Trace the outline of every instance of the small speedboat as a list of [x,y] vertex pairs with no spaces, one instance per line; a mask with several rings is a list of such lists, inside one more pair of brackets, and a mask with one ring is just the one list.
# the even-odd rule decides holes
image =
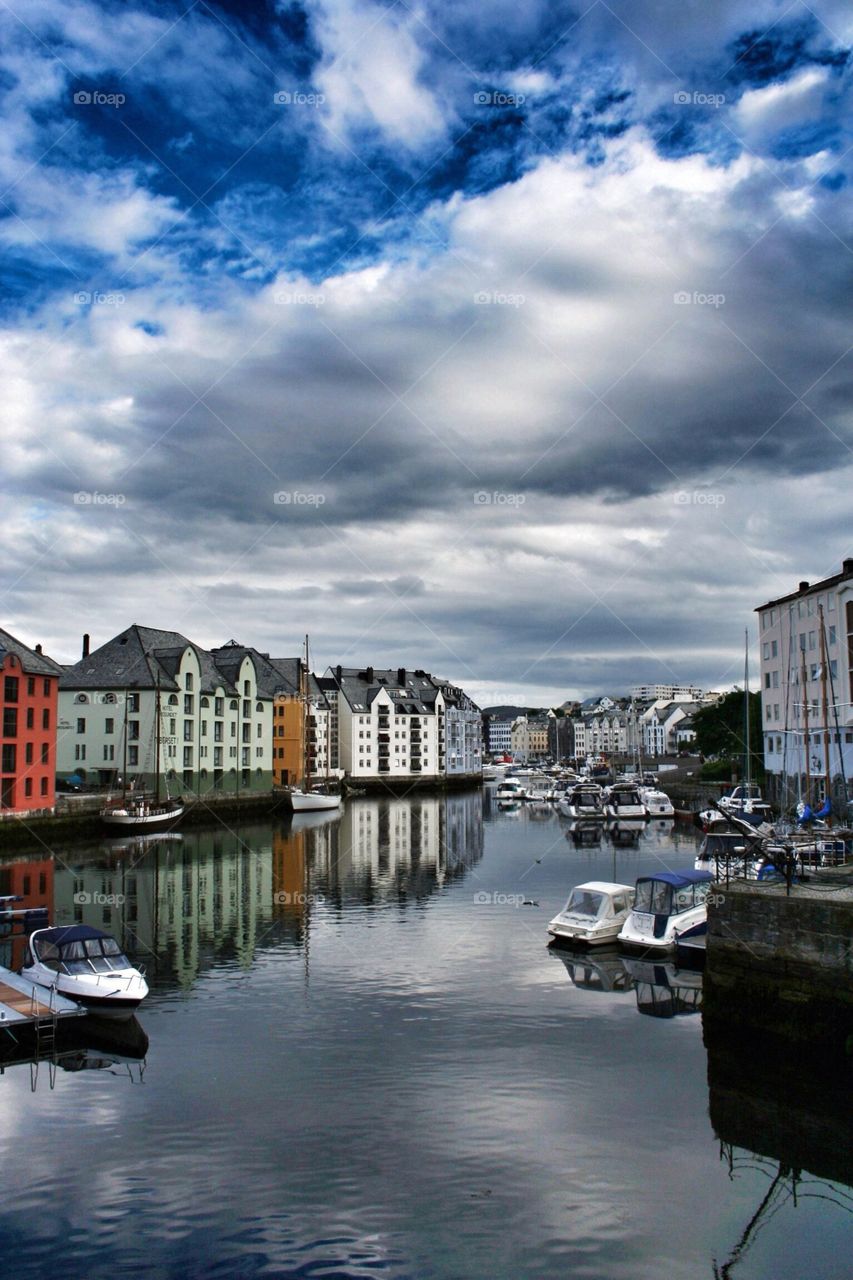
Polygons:
[[602,788],[596,783],[586,781],[578,783],[571,787],[559,804],[560,810],[566,817],[575,820],[603,821],[604,815],[602,796]]
[[148,985],[142,973],[132,965],[113,936],[90,926],[77,924],[36,930],[30,937],[26,951],[21,976],[44,987],[55,989],[61,995],[77,1001],[102,1014],[129,1016],[148,994]]
[[673,818],[675,813],[674,807],[670,799],[665,792],[650,786],[640,787],[640,797],[646,809],[647,815],[651,818]]
[[609,788],[605,800],[605,813],[609,819],[616,820],[627,818],[646,818],[646,807],[636,786],[630,783],[616,783]]
[[495,798],[499,801],[520,801],[525,799],[527,795],[527,791],[524,785],[515,779],[507,777],[500,782],[495,791]]
[[574,888],[561,912],[549,922],[548,931],[552,938],[592,945],[615,941],[630,911],[634,893],[631,886],[609,882],[590,881]]
[[663,872],[641,877],[637,881],[633,908],[618,936],[621,943],[635,947],[665,949],[673,948],[679,935],[696,936],[707,931],[707,915],[706,900],[714,877],[709,871],[690,869],[671,872]]
[[730,794],[722,797],[717,806],[726,814],[740,819],[756,827],[764,822],[772,823],[773,815],[771,806],[763,798],[758,787],[752,784],[742,784],[733,788]]

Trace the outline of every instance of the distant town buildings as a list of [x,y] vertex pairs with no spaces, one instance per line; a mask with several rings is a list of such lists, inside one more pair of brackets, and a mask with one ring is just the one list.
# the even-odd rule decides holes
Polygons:
[[845,559],[840,572],[813,584],[802,580],[796,591],[758,606],[764,759],[770,798],[778,802],[802,795],[814,801],[829,792],[839,798],[853,770],[853,559]]
[[654,685],[636,685],[629,692],[629,698],[635,702],[650,702],[662,700],[669,702],[701,701],[704,695],[702,690],[694,686],[686,686],[658,684]]

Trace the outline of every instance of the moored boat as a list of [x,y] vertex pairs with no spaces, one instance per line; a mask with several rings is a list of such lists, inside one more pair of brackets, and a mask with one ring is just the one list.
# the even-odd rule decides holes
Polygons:
[[630,783],[618,783],[612,785],[607,791],[604,802],[605,813],[609,819],[618,820],[628,818],[639,818],[644,819],[646,815],[646,807],[642,800],[637,786]]
[[610,882],[591,881],[577,886],[572,890],[564,907],[549,923],[548,932],[552,939],[595,945],[615,941],[629,913],[635,892],[631,886]]
[[693,935],[707,931],[707,914],[706,901],[714,876],[708,871],[691,868],[670,872],[662,872],[637,878],[633,908],[619,934],[619,941],[625,945],[642,948],[670,949],[674,947],[678,936],[684,934]]
[[148,994],[148,985],[142,973],[132,965],[113,936],[90,926],[76,924],[36,930],[30,937],[21,971],[22,977],[87,1006],[93,1011],[114,1016],[129,1016]]

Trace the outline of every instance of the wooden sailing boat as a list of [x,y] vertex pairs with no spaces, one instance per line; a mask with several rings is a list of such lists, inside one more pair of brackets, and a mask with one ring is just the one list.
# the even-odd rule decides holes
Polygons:
[[309,735],[310,705],[309,684],[310,673],[308,635],[305,636],[305,657],[300,672],[299,693],[302,709],[303,768],[302,785],[290,791],[290,800],[294,812],[302,812],[324,810],[334,810],[341,807],[343,797],[340,791],[331,790],[328,775],[328,746],[326,754],[326,778],[323,784],[312,783]]
[[165,831],[176,825],[184,814],[183,800],[170,798],[168,791],[168,778],[165,785],[166,793],[165,800],[161,800],[160,788],[161,768],[161,704],[159,676],[156,691],[154,730],[154,765],[156,780],[156,789],[154,799],[144,793],[136,796],[126,791],[127,769],[126,761],[127,747],[127,695],[125,695],[125,721],[124,734],[125,767],[123,775],[123,800],[118,806],[104,809],[101,813],[101,819],[109,828],[137,834]]

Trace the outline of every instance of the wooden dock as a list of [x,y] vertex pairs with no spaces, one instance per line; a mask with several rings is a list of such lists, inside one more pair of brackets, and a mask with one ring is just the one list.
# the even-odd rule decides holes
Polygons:
[[85,1015],[85,1010],[79,1004],[60,995],[55,990],[38,985],[5,968],[0,965],[0,1029],[9,1029],[53,1023],[60,1018]]

